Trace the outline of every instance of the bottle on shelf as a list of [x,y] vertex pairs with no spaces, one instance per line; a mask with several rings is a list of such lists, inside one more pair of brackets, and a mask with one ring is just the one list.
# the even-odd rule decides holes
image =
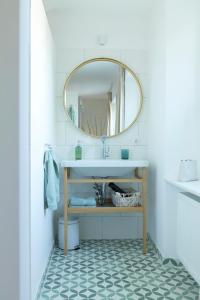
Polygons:
[[118,186],[115,184],[111,182],[111,183],[108,184],[109,187],[115,192],[117,192],[121,194],[125,194],[126,192]]
[[79,141],[78,140],[77,145],[75,148],[75,160],[81,160],[82,158],[82,151],[81,142]]

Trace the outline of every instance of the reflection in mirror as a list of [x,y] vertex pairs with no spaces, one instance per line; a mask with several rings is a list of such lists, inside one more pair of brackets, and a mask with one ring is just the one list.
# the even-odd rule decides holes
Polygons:
[[97,59],[86,62],[72,72],[66,83],[64,91],[64,103],[65,109],[75,126],[81,129],[87,134],[97,137],[105,135],[106,136],[111,136],[118,135],[133,124],[136,120],[141,110],[142,104],[142,94],[141,87],[138,80],[134,74],[129,68],[115,60],[105,59]]

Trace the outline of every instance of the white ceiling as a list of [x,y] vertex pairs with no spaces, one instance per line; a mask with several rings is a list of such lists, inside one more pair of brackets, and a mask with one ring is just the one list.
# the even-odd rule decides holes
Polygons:
[[65,49],[69,48],[78,49],[86,49],[99,47],[97,39],[98,35],[102,34],[107,36],[107,42],[104,48],[106,47],[110,49],[146,49],[147,48],[150,24],[151,20],[151,7],[154,0],[43,0],[45,4],[46,13],[55,43],[57,49]]
[[92,11],[97,12],[104,10],[109,11],[113,11],[117,14],[131,13],[140,14],[146,14],[151,8],[153,0],[43,0],[45,7],[45,8],[47,12],[55,10],[66,10],[71,11],[73,12],[78,10],[80,11],[84,11],[88,10]]

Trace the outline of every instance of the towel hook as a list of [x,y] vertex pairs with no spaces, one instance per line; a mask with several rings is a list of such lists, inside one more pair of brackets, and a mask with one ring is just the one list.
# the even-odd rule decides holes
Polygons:
[[49,149],[47,150],[52,150],[53,148],[54,147],[50,144],[46,143],[45,146],[45,148]]

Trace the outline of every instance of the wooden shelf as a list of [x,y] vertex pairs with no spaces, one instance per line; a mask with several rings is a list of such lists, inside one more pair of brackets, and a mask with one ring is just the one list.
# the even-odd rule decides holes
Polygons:
[[[64,252],[67,256],[68,244],[67,246],[68,237],[67,239],[68,233],[68,215],[73,214],[102,214],[111,213],[109,214],[116,213],[127,213],[138,212],[143,214],[143,244],[144,254],[148,253],[147,252],[147,195],[147,185],[148,173],[147,166],[139,166],[134,169],[134,177],[126,178],[108,178],[110,177],[104,178],[89,177],[79,178],[70,178],[70,167],[64,166],[64,170],[64,215]],[[116,207],[112,205],[112,203],[107,202],[104,206],[94,207],[68,207],[69,199],[69,191],[68,186],[69,184],[105,183],[111,183],[109,182],[118,183],[141,183],[141,197],[143,201],[142,206],[136,207]],[[79,167],[79,165],[76,166]]]
[[118,213],[139,212],[143,212],[143,208],[142,206],[138,207],[124,207],[106,206],[102,206],[98,207],[68,207],[68,213],[71,214],[92,214],[109,213]]
[[119,183],[143,183],[144,181],[144,179],[143,178],[135,177],[133,178],[77,178],[69,178],[67,179],[68,183],[74,184],[87,183],[108,183],[112,182]]

